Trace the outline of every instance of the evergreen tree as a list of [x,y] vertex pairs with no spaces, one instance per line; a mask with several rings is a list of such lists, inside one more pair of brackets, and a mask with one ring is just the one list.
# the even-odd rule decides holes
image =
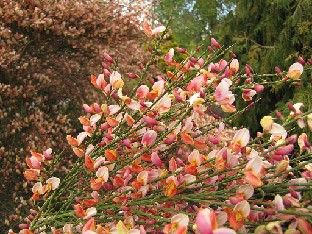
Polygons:
[[[170,24],[174,35],[177,39],[178,43],[188,48],[195,48],[196,45],[202,44],[207,45],[212,36],[216,38],[226,47],[230,46],[235,44],[234,51],[242,64],[249,63],[253,69],[254,73],[274,73],[273,68],[278,65],[282,70],[287,70],[290,64],[296,61],[299,55],[306,60],[310,58],[312,53],[312,33],[311,35],[312,23],[311,15],[312,9],[312,1],[308,0],[262,0],[258,1],[242,0],[225,0],[221,1],[211,0],[207,1],[201,0],[180,0],[176,1],[162,0],[154,10],[158,15],[160,21],[168,21],[169,14],[171,18]],[[258,124],[260,117],[267,114],[275,109],[275,105],[279,102],[286,102],[296,97],[296,87],[292,86],[272,86],[271,89],[264,92],[260,104],[261,108],[256,108],[246,116],[236,121],[239,126],[241,121],[248,122],[248,126]],[[304,82],[305,87],[299,91],[305,90],[307,96],[311,91],[311,84]],[[307,77],[303,78],[305,82],[311,80],[311,73],[307,73]],[[294,99],[293,102],[303,101]],[[269,80],[269,77],[264,77]]]

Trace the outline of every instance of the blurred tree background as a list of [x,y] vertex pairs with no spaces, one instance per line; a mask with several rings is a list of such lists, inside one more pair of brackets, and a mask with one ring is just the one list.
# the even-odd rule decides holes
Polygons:
[[[233,50],[237,56],[241,64],[249,63],[255,73],[274,73],[274,67],[278,66],[283,70],[287,70],[290,65],[297,61],[298,56],[301,56],[305,61],[311,57],[312,53],[312,36],[311,32],[312,28],[312,0],[262,0],[258,1],[242,0],[162,0],[154,5],[153,9],[156,19],[162,22],[168,22],[175,38],[179,45],[193,51],[197,46],[202,44],[205,49],[209,45],[211,37],[215,37],[221,44],[227,47],[235,44]],[[238,126],[243,122],[257,130],[259,127],[259,118],[272,112],[277,105],[282,108],[287,108],[282,104],[289,101],[296,102],[303,102],[306,109],[312,108],[311,102],[312,98],[311,77],[311,73],[307,73],[303,79],[303,86],[298,87],[290,86],[272,86],[261,94],[261,100],[255,108],[248,112],[248,116],[244,115],[235,121]],[[237,105],[241,107],[245,103],[237,97]],[[269,77],[265,78],[270,81]]]
[[[140,72],[138,63],[146,60],[149,56],[144,49],[144,34],[140,28],[143,14],[147,15],[149,11],[148,4],[141,0],[133,0],[130,4],[123,0],[113,1],[89,0],[0,0],[0,7],[0,176],[1,180],[0,195],[0,233],[6,233],[9,227],[13,227],[19,222],[23,215],[22,204],[29,203],[31,183],[25,181],[22,173],[27,167],[24,159],[30,156],[30,151],[42,152],[50,147],[56,154],[67,147],[66,134],[75,135],[79,125],[78,117],[84,114],[82,104],[96,102],[103,103],[103,97],[101,93],[96,93],[90,82],[90,75],[103,73],[103,52],[109,53],[113,58],[118,60],[120,72],[127,71]],[[71,153],[64,153],[59,163],[55,168],[64,173],[72,164],[75,159]]]

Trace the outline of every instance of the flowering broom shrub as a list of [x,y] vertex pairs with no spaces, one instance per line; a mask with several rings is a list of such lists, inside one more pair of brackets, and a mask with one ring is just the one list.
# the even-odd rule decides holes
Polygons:
[[[213,37],[208,50],[190,53],[182,48],[171,48],[163,59],[169,68],[168,73],[149,83],[143,84],[166,31],[163,26],[152,29],[144,22],[143,30],[151,40],[151,59],[139,74],[131,72],[122,73],[112,56],[103,54],[108,66],[99,76],[91,76],[91,84],[103,93],[103,103],[83,104],[86,114],[78,118],[84,130],[76,136],[67,135],[67,140],[73,151],[72,159],[73,165],[64,177],[59,178],[54,166],[58,161],[62,161],[65,156],[54,154],[51,148],[42,153],[32,151],[26,161],[29,168],[23,173],[26,179],[33,182],[31,199],[37,208],[30,210],[30,214],[20,226],[22,234],[37,233],[82,233],[86,234],[101,233],[180,233],[218,234],[245,233],[312,233],[311,216],[312,148],[305,132],[299,135],[288,127],[295,122],[307,131],[312,131],[312,110],[305,111],[300,104],[289,104],[289,116],[264,116],[260,123],[264,130],[252,137],[247,128],[242,127],[238,129],[231,127],[231,121],[258,103],[257,95],[269,84],[265,75],[253,74],[247,65],[244,70],[229,48],[222,48]],[[312,69],[310,64],[295,63],[285,72],[274,76],[276,83],[299,83],[304,69]],[[235,106],[235,94],[239,90],[247,105],[239,111]],[[137,79],[138,83],[130,93],[125,94],[124,89],[129,79]],[[181,53],[185,58],[181,63],[175,60],[175,53]],[[233,57],[228,62],[223,58],[227,52]]]
[[[83,112],[81,104],[101,100],[101,93],[91,91],[92,87],[88,79],[89,74],[101,71],[106,64],[101,64],[101,55],[108,50],[118,61],[119,69],[132,70],[141,70],[136,63],[149,60],[141,44],[144,38],[144,33],[139,29],[141,14],[148,14],[148,5],[141,0],[127,1],[122,0],[114,1],[92,0],[0,0],[0,175],[1,179],[0,200],[0,233],[7,231],[8,225],[13,226],[17,222],[24,210],[21,204],[27,202],[29,190],[22,174],[27,167],[25,159],[31,150],[43,151],[47,148],[53,148],[54,153],[59,153],[63,150],[71,151],[66,141],[66,134],[75,134],[76,129],[80,131],[78,118]],[[72,166],[65,153],[65,159],[54,165],[56,169]]]

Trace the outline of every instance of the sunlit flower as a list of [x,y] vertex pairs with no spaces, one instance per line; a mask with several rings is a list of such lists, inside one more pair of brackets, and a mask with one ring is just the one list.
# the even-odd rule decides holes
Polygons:
[[178,187],[179,183],[176,177],[175,176],[171,176],[166,179],[165,194],[168,197],[172,197],[176,194],[177,190],[177,185]]
[[235,206],[229,220],[230,224],[230,226],[236,230],[242,227],[243,225],[244,219],[247,218],[250,213],[250,207],[249,203],[245,200],[244,200],[235,205]]
[[121,76],[117,71],[113,71],[110,76],[110,83],[113,88],[116,89],[122,88],[124,86],[124,82],[121,77]]
[[233,139],[231,143],[231,148],[234,152],[239,153],[242,148],[247,146],[248,143],[250,138],[250,134],[248,129],[244,128],[236,132]]
[[116,160],[118,155],[117,156],[117,151],[115,150],[107,149],[104,154],[106,159],[111,162]]
[[36,169],[28,169],[23,173],[25,178],[28,180],[38,180],[38,177],[40,173],[40,171]]
[[144,99],[149,91],[149,90],[148,86],[144,85],[142,85],[137,89],[136,94],[136,96],[140,99]]
[[34,200],[39,200],[39,196],[44,193],[43,191],[43,187],[41,182],[36,182],[32,188],[33,195],[32,195],[31,199]]
[[167,29],[163,26],[159,26],[155,28],[152,30],[149,24],[145,21],[143,23],[143,29],[145,34],[149,37],[153,37],[165,31]]
[[169,64],[174,60],[172,60],[174,55],[174,50],[172,47],[166,55],[165,54],[164,61]]
[[153,100],[160,96],[163,92],[165,88],[165,82],[162,80],[158,80],[160,81],[155,82],[152,87],[152,89],[148,94],[147,92],[146,96],[149,100]]
[[146,146],[151,146],[155,141],[157,137],[157,133],[153,130],[149,130],[145,132],[142,138],[142,139],[141,143]]
[[211,45],[219,49],[221,49],[222,48],[220,44],[219,44],[215,38],[211,38]]
[[246,164],[245,169],[245,178],[244,176],[245,181],[251,185],[256,188],[262,186],[263,184],[263,183],[260,176],[262,172],[263,168],[263,162],[260,156],[259,157],[258,155],[254,157]]
[[140,234],[140,230],[138,229],[129,229],[121,220],[117,223],[116,227],[112,228],[110,231],[111,234]]
[[246,101],[251,101],[253,96],[257,93],[255,90],[251,89],[243,89],[242,96],[242,98]]
[[235,75],[239,69],[239,63],[237,59],[233,59],[230,64],[230,69]]
[[204,101],[204,99],[202,98],[200,98],[200,93],[196,93],[190,97],[189,102],[190,100],[190,105],[192,106],[196,106],[201,105]]
[[164,233],[167,234],[171,233],[176,234],[186,234],[187,232],[187,228],[189,221],[189,217],[185,214],[180,213],[175,215],[171,218],[171,223],[166,225],[163,230]]
[[297,62],[293,64],[289,67],[289,69],[287,73],[287,77],[288,77],[294,80],[299,80],[301,75],[302,75],[303,71],[303,65]]
[[161,114],[165,113],[169,111],[171,107],[171,99],[168,94],[165,94],[155,105],[153,109],[153,110],[157,110],[158,113]]
[[264,131],[270,131],[272,129],[272,125],[274,122],[272,117],[270,116],[265,116],[261,119],[260,124],[262,127]]
[[310,142],[308,141],[308,137],[306,133],[302,133],[298,138],[298,144],[300,148],[300,152],[302,152],[306,150],[307,152],[311,152],[312,150],[312,148]]
[[287,132],[284,127],[276,123],[273,123],[271,128],[268,132],[271,134],[273,139],[277,140],[281,139],[285,139],[287,136]]
[[58,189],[58,187],[60,183],[60,179],[56,177],[52,177],[47,180],[46,181],[46,185],[44,187],[44,191],[47,192],[53,190],[55,190],[57,187]]
[[195,223],[194,228],[197,234],[233,234],[237,233],[234,230],[227,228],[218,227],[218,224],[215,212],[207,208],[203,209],[199,209],[198,213],[197,214]]

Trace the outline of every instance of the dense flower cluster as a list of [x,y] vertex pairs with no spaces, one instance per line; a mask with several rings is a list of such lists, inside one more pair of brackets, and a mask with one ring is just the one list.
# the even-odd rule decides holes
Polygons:
[[[54,161],[62,160],[62,156],[52,155],[50,148],[42,154],[34,152],[27,162],[29,168],[24,173],[25,179],[37,181],[32,188],[33,194],[32,199],[39,202],[40,208],[28,216],[27,222],[20,225],[21,233],[82,233],[86,234],[103,233],[175,233],[221,234],[244,233],[311,233],[311,182],[312,174],[311,145],[305,132],[298,136],[287,127],[294,122],[307,131],[312,130],[312,114],[301,110],[302,104],[289,104],[289,116],[275,118],[266,116],[260,121],[264,131],[251,138],[248,128],[231,128],[231,121],[260,101],[256,97],[268,83],[262,75],[253,74],[247,65],[244,71],[235,55],[227,62],[222,55],[228,52],[213,38],[209,50],[190,53],[181,49],[170,49],[164,60],[168,66],[175,69],[152,83],[143,84],[152,58],[141,74],[133,73],[122,75],[114,60],[107,53],[104,58],[109,65],[99,76],[91,76],[92,85],[103,93],[104,102],[83,105],[86,114],[79,119],[83,129],[77,136],[67,135],[67,140],[76,158],[72,167],[65,176],[59,179],[52,172]],[[276,82],[298,83],[304,68],[300,63],[294,63],[287,72],[282,73],[283,78],[276,76]],[[152,28],[144,22],[144,31],[153,41],[153,53],[157,52],[157,47],[166,33],[164,27]],[[240,92],[247,106],[239,111],[235,105],[235,95]],[[131,93],[125,93],[124,88],[129,79],[137,79],[138,83]],[[175,61],[175,52],[184,54],[185,60],[181,62]],[[216,112],[226,113],[221,115]]]

